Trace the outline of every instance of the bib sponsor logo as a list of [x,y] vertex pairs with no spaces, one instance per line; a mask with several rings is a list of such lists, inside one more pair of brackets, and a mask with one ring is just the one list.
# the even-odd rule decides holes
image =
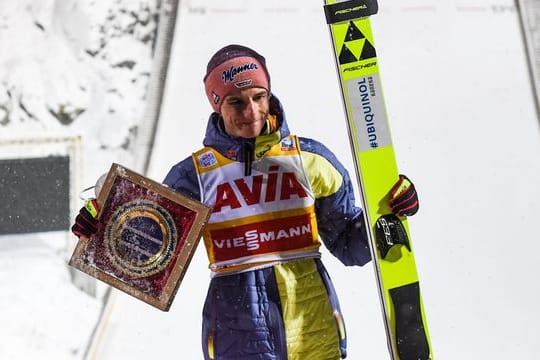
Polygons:
[[313,244],[315,236],[310,222],[311,214],[303,214],[303,215],[279,219],[271,220],[224,229],[211,231],[213,250],[216,261],[222,261],[247,256],[298,249],[301,249]]
[[[306,190],[298,180],[293,172],[280,172],[278,165],[274,165],[269,168],[268,174],[245,177],[222,183],[217,186],[215,202],[213,212],[218,213],[225,209],[236,209],[242,207],[242,200],[247,206],[262,203],[266,203],[275,201],[288,200],[294,197],[303,198],[309,197]],[[251,185],[247,180],[251,178]]]
[[309,224],[299,226],[280,229],[272,230],[264,232],[260,232],[256,230],[250,230],[239,236],[231,239],[222,239],[214,240],[214,246],[220,249],[228,249],[245,247],[249,251],[260,249],[262,243],[273,241],[283,241],[300,235],[311,234],[311,225]]
[[209,151],[208,152],[201,154],[198,158],[201,165],[201,167],[205,168],[213,166],[217,164],[217,160],[213,152]]
[[290,138],[284,138],[281,142],[281,150],[284,151],[291,151],[296,150],[296,145],[294,140]]

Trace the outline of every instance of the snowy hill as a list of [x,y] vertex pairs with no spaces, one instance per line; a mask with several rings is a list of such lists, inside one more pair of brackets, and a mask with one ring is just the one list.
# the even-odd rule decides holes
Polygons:
[[92,168],[107,169],[111,158],[129,163],[133,140],[144,110],[146,88],[150,74],[157,19],[157,1],[125,1],[99,2],[87,0],[58,1],[50,0],[38,1],[26,0],[22,1],[5,1],[0,4],[0,119],[1,138],[5,138],[80,135],[84,143],[84,157],[89,166],[85,166],[90,176],[97,176]]

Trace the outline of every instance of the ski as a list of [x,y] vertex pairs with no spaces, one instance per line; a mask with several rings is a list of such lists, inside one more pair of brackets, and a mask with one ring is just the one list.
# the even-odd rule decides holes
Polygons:
[[343,1],[325,0],[324,9],[332,41],[352,152],[368,231],[368,235],[378,287],[390,355],[392,360],[432,360],[433,358],[410,234],[406,218],[393,215],[386,201],[390,190],[397,181],[399,176],[382,89],[374,40],[370,23],[370,16],[378,12],[377,0],[347,0]]

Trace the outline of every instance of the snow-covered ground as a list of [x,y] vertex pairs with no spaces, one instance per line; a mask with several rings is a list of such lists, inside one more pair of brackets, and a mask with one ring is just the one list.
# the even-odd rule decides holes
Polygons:
[[[382,1],[373,25],[390,120],[400,169],[414,180],[421,194],[421,211],[410,222],[435,359],[537,359],[536,326],[540,321],[540,311],[536,303],[540,294],[536,216],[540,211],[540,137],[516,10],[511,0],[440,1],[419,0],[405,4],[394,0]],[[353,173],[327,30],[319,4],[296,5],[280,0],[264,5],[254,0],[194,0],[182,2],[161,120],[148,175],[160,181],[171,166],[199,147],[209,111],[201,83],[208,57],[218,48],[231,42],[252,46],[266,56],[272,76],[273,90],[284,103],[292,132],[324,141]],[[29,240],[24,236],[0,236],[0,359],[45,359],[82,358],[99,312],[99,301],[72,287],[65,262],[69,254],[64,246],[69,235],[56,233],[39,235]],[[122,293],[114,291],[103,320],[87,350],[89,359],[136,359],[164,357],[200,359],[200,317],[208,276],[204,249],[199,247],[169,313],[163,313]],[[345,268],[325,252],[323,257],[339,293],[347,323],[350,359],[388,359],[372,268]],[[106,170],[97,164],[89,172],[99,174]]]
[[0,359],[77,359],[83,356],[101,308],[101,302],[81,291],[72,284],[66,260],[66,232],[52,232],[32,236],[22,235],[0,236],[0,282],[1,286],[0,299],[0,336],[2,340],[0,346]]

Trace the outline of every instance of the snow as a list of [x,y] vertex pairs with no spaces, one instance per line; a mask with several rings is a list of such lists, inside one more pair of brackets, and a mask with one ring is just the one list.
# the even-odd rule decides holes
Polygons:
[[68,135],[81,137],[83,141],[82,159],[86,178],[95,179],[114,161],[130,164],[133,151],[130,144],[144,109],[146,88],[151,67],[152,41],[155,35],[157,9],[155,0],[101,2],[90,0],[57,1],[49,0],[39,1],[0,2],[0,109],[0,123],[4,127],[0,137],[25,138]]
[[[75,163],[72,181],[80,185],[79,190],[91,185],[114,161],[130,165],[133,157],[130,139],[143,111],[147,83],[151,66],[151,48],[155,27],[156,1],[117,1],[104,3],[90,0],[64,1],[45,0],[41,1],[24,0],[15,2],[7,1],[0,2],[0,159],[71,154],[81,165]],[[68,267],[67,263],[73,250],[75,238],[67,232],[0,236],[0,307],[0,359],[64,359],[83,358],[102,309],[102,298],[106,288],[84,280],[85,276]],[[77,194],[73,194],[72,206],[78,208],[82,205]],[[73,285],[72,279],[80,286],[85,287],[92,296]]]
[[[516,10],[511,0],[441,1],[421,0],[406,5],[390,0],[380,3],[380,13],[372,19],[392,133],[401,171],[411,177],[421,193],[421,212],[409,220],[434,352],[436,359],[536,359],[536,325],[540,320],[537,298],[540,293],[536,220],[540,207],[540,137]],[[272,88],[284,104],[292,131],[325,142],[353,173],[348,144],[327,30],[319,3],[300,7],[281,0],[264,6],[257,1],[190,0],[181,3],[162,114],[148,175],[159,182],[170,167],[200,147],[209,109],[201,83],[208,57],[218,48],[231,42],[249,45],[265,55],[272,75]],[[183,359],[200,359],[200,315],[209,277],[204,248],[199,246],[170,311],[165,314],[120,292],[113,291],[102,322],[89,344],[100,309],[101,287],[95,299],[71,285],[66,262],[69,257],[69,233],[0,236],[0,325],[0,355],[0,359],[70,359],[77,358],[112,359],[179,356]],[[20,121],[0,127],[2,138],[7,128],[18,136],[27,131],[48,131],[83,134],[86,187],[105,171],[111,161],[129,165],[131,151],[121,148],[140,109],[141,88],[123,88],[130,76],[125,68],[111,73],[104,64],[123,62],[116,52],[95,63],[73,61],[94,43],[76,25],[87,26],[83,20],[64,23],[72,28],[73,42],[53,41],[55,53],[69,55],[61,67],[74,69],[72,75],[53,69],[41,81],[39,64],[56,63],[36,40],[44,36],[30,20],[14,22],[17,13],[29,13],[47,28],[55,2],[2,2],[0,29],[9,31],[0,31],[0,85],[21,84],[20,95],[30,89],[29,107],[42,117],[43,97],[63,92],[81,78],[101,79],[137,99],[123,109],[116,92],[98,95],[73,90],[68,101],[74,108],[86,106],[95,114],[83,113],[66,129],[46,115],[41,122]],[[388,359],[372,268],[346,268],[325,251],[323,258],[339,294],[347,326],[350,359]],[[71,8],[66,18],[76,11],[87,12],[90,1]],[[119,40],[114,46],[142,52]],[[99,161],[89,155],[102,148]],[[10,32],[21,34],[33,35],[31,41]],[[6,103],[4,93],[0,90],[0,105]],[[6,51],[6,40],[17,50]],[[120,109],[110,115],[111,103]],[[88,120],[103,117],[102,123]]]
[[0,359],[31,359],[35,358],[58,359],[82,358],[101,307],[101,302],[81,291],[71,284],[70,276],[66,260],[66,247],[67,237],[65,232],[51,232],[32,236],[24,235],[12,235],[0,237],[0,282],[2,289],[0,300],[0,316],[2,344],[0,348]]

